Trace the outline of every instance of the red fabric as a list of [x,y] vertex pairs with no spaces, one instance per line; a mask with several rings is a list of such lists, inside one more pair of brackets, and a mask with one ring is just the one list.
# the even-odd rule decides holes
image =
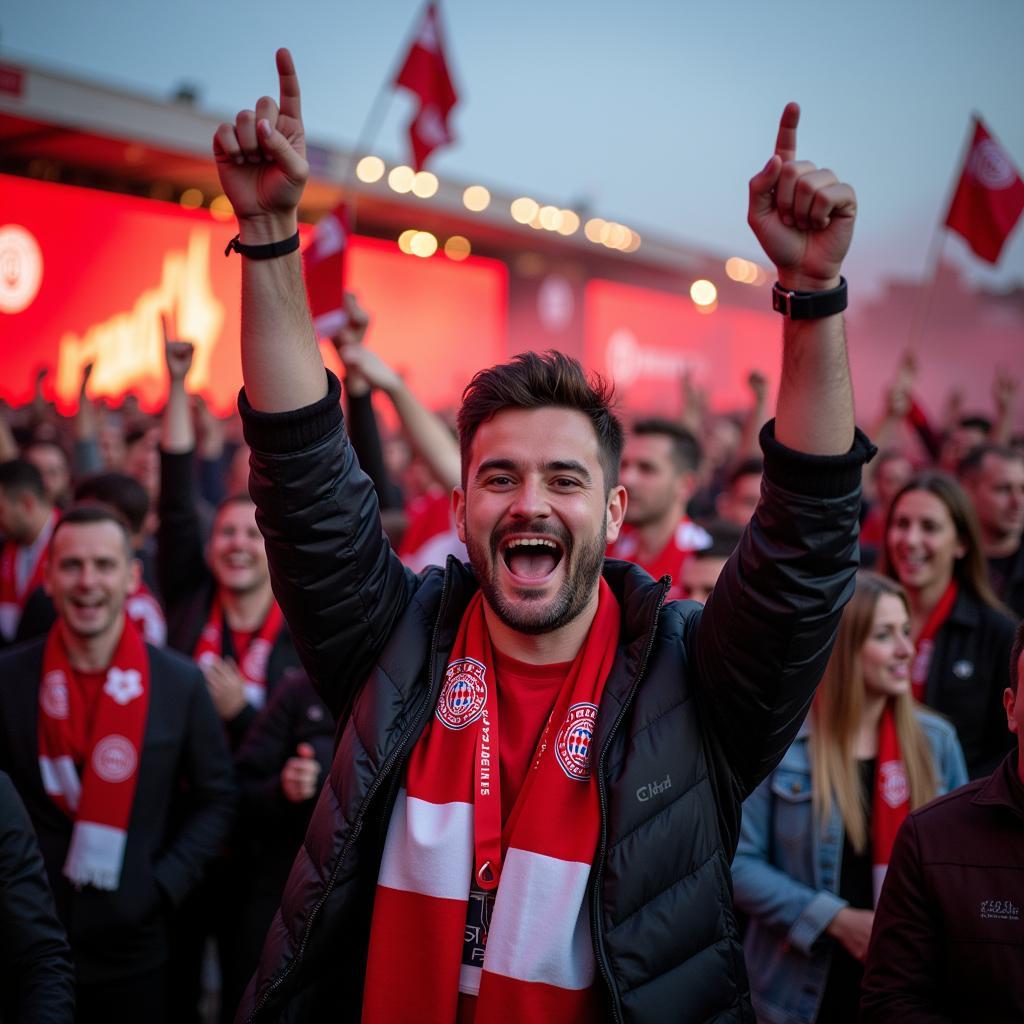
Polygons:
[[23,588],[17,588],[16,557],[19,546],[12,540],[7,540],[0,551],[0,630],[9,641],[14,639],[23,609],[28,598],[43,582],[48,544],[41,545],[35,562]]
[[935,637],[943,626],[955,603],[958,590],[956,581],[952,580],[932,611],[916,641],[916,652],[911,668],[912,691],[914,698],[920,702],[924,701],[925,690],[934,646]]
[[880,719],[876,778],[872,812],[872,838],[874,898],[876,906],[898,830],[909,812],[910,798],[909,782],[901,755],[892,702],[888,701]]
[[[236,660],[240,672],[244,678],[246,699],[253,707],[262,708],[266,701],[266,674],[271,650],[284,623],[283,612],[274,600],[259,630],[249,634],[237,633],[238,638],[251,637],[246,643],[235,643]],[[201,633],[192,657],[202,666],[210,657],[223,657],[223,641],[224,615],[219,596],[214,598],[207,623]]]
[[667,596],[668,601],[682,599],[681,571],[684,563],[694,551],[701,550],[709,545],[710,538],[706,531],[684,515],[664,548],[652,559],[643,562],[638,556],[639,540],[636,529],[628,525],[623,527],[617,540],[608,549],[608,557],[634,562],[646,571],[656,580],[665,575],[672,576],[672,585]]
[[420,106],[409,128],[414,168],[420,170],[434,149],[453,142],[454,136],[448,124],[448,116],[458,99],[444,56],[438,13],[435,4],[429,3],[405,61],[395,80],[395,85],[409,90],[419,98]]
[[451,497],[441,487],[432,487],[428,490],[406,504],[406,513],[408,524],[399,546],[398,555],[403,558],[416,552],[426,543],[437,535],[448,532],[451,527]]
[[342,203],[329,213],[323,216],[317,224],[310,243],[303,253],[305,279],[310,309],[316,331],[320,337],[330,337],[344,327],[347,319],[344,306],[345,278],[345,263],[350,232],[350,223],[347,205]]
[[[596,711],[617,647],[620,615],[614,596],[602,580],[598,611],[585,643],[567,672],[544,724],[514,806],[502,829],[503,780],[493,772],[505,740],[501,701],[494,700],[496,667],[479,592],[464,613],[435,714],[415,747],[390,825],[374,904],[363,1014],[366,1024],[412,1019],[449,1024],[471,1012],[468,1004],[459,1009],[459,992],[479,992],[474,1018],[481,1022],[559,1019],[571,1024],[597,1019],[593,956],[589,941],[571,941],[587,919],[586,883],[596,848],[600,823],[596,782],[589,763]],[[463,960],[471,906],[482,902],[492,908],[482,918],[482,968],[470,983]],[[565,979],[560,986],[531,975]],[[549,934],[560,936],[544,949],[539,948]],[[450,868],[465,863],[465,875]]]
[[161,606],[147,586],[140,580],[138,587],[126,600],[125,609],[129,618],[140,632],[145,642],[161,647],[166,644],[166,620]]
[[991,263],[996,263],[1007,238],[1014,228],[1024,208],[1024,182],[1008,153],[988,131],[980,119],[974,117],[975,128],[972,140],[946,220],[946,225],[963,237],[978,256]]
[[38,739],[40,771],[45,791],[59,808],[76,822],[64,873],[78,884],[91,884],[104,889],[116,889],[122,868],[124,843],[136,787],[149,701],[149,665],[143,641],[133,624],[125,617],[121,635],[100,689],[75,673],[66,654],[60,622],[51,628],[46,641],[39,695]]

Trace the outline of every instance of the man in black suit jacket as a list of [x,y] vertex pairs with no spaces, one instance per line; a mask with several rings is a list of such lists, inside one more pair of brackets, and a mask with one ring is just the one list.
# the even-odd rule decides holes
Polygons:
[[[198,880],[230,829],[234,800],[231,768],[222,730],[199,670],[186,658],[134,641],[141,672],[114,667],[131,637],[123,606],[139,575],[126,528],[112,511],[95,505],[72,508],[54,530],[45,582],[58,614],[50,635],[0,654],[0,767],[11,775],[30,814],[76,965],[78,1021],[164,1021],[168,924],[172,911]],[[81,821],[88,789],[126,781],[99,756],[103,744],[118,746],[114,768],[125,770],[134,789],[120,823],[114,798],[109,799],[110,820],[98,825]],[[84,875],[76,853],[85,833],[99,837],[107,874]],[[50,748],[53,721],[81,738],[56,752]],[[145,693],[144,716],[133,721],[139,736],[132,741],[131,702]],[[128,724],[104,734],[99,722],[112,711]]]

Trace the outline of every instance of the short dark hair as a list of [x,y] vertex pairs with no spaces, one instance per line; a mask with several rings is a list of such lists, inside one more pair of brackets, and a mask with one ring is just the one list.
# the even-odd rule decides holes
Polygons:
[[255,505],[255,503],[249,493],[245,491],[238,491],[224,497],[217,505],[214,514],[215,520],[225,508],[237,504]]
[[743,459],[737,464],[733,468],[728,477],[727,485],[727,489],[731,489],[736,484],[738,480],[745,476],[762,475],[764,468],[764,461],[762,457],[758,456],[750,456]]
[[527,352],[518,354],[509,362],[478,371],[464,390],[457,419],[463,479],[465,485],[472,442],[480,426],[505,409],[532,409],[558,407],[579,411],[590,419],[597,438],[606,491],[617,484],[619,466],[623,445],[623,429],[612,410],[614,394],[612,387],[596,374],[589,378],[578,360],[551,349],[545,353]]
[[91,475],[80,481],[74,489],[74,501],[81,502],[97,503],[113,507],[120,514],[134,533],[139,533],[143,528],[150,506],[149,496],[144,487],[134,477],[118,472],[105,472]]
[[664,436],[669,439],[671,446],[671,456],[674,465],[678,473],[695,472],[699,467],[702,456],[701,446],[695,435],[683,425],[670,419],[659,417],[651,417],[638,420],[632,425],[632,433],[637,436]]
[[61,516],[54,528],[51,538],[51,550],[53,545],[53,541],[61,530],[69,526],[78,525],[88,525],[107,522],[113,523],[122,532],[126,554],[129,560],[135,557],[130,527],[122,515],[111,505],[92,502],[82,502],[71,505]]
[[1007,445],[991,443],[986,443],[972,447],[959,461],[956,468],[956,476],[960,481],[973,476],[980,472],[985,458],[990,454],[1007,461],[1024,461],[1024,453],[1018,451]]
[[691,557],[696,559],[709,558],[727,558],[733,553],[743,534],[743,528],[725,520],[717,519],[701,524],[711,539],[711,544],[707,547],[694,551]]
[[1018,690],[1019,676],[1019,667],[1022,653],[1024,655],[1024,620],[1018,626],[1011,652],[1009,670],[1009,685],[1012,691],[1016,694]]
[[22,458],[14,458],[0,463],[0,488],[11,495],[17,495],[28,492],[45,501],[45,490],[41,473],[35,465]]
[[991,434],[993,427],[992,421],[989,418],[979,414],[972,414],[961,417],[957,422],[956,427],[966,429],[976,429],[982,432],[986,437]]

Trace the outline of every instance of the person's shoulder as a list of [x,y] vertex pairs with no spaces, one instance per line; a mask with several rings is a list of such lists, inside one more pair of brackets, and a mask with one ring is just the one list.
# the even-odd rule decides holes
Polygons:
[[146,647],[149,660],[151,679],[158,680],[164,684],[179,687],[190,688],[202,682],[202,675],[195,661],[186,655],[167,647],[156,647],[147,643]]
[[910,816],[913,820],[918,833],[926,832],[932,835],[942,834],[956,822],[964,818],[973,817],[973,799],[988,784],[989,778],[983,778],[968,783],[944,795],[940,796],[911,812]]
[[46,635],[44,634],[0,650],[0,679],[8,679],[8,674],[16,671],[19,667],[37,662],[41,662],[46,641]]
[[956,729],[945,717],[922,705],[917,705],[914,709],[915,718],[928,738],[933,744],[949,742],[957,739]]

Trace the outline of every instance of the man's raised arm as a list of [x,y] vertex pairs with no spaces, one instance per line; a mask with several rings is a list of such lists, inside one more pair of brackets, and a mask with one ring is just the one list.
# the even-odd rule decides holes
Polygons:
[[[276,56],[279,81],[279,104],[266,95],[258,100],[254,110],[241,110],[233,124],[221,123],[214,136],[214,151],[221,183],[238,219],[240,243],[244,246],[265,246],[290,240],[297,231],[297,210],[309,171],[301,112],[299,83],[289,50],[279,49]],[[264,259],[242,257],[242,365],[246,394],[252,408],[266,412],[286,411],[307,406],[323,398],[327,390],[326,376],[308,310],[300,255],[297,248],[287,255]]]
[[[797,128],[800,114],[799,105],[790,102],[782,113],[773,157],[750,182],[749,223],[769,259],[776,265],[780,287],[790,293],[822,293],[840,287],[840,267],[851,242],[857,202],[852,187],[839,181],[833,172],[796,159]],[[820,455],[837,455],[849,452],[854,436],[853,399],[841,312],[813,319],[785,319],[783,362],[776,417],[775,438],[793,450]]]

